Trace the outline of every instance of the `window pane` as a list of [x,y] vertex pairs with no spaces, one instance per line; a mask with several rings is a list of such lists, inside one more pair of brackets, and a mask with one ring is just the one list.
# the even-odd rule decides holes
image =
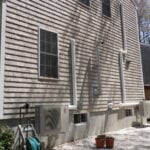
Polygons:
[[74,123],[77,124],[75,123],[80,123],[81,122],[80,118],[80,114],[74,114]]
[[47,55],[46,58],[46,65],[50,66],[51,64],[51,56]]
[[40,68],[40,76],[46,76],[46,72],[45,74],[46,69],[45,66],[41,65]]
[[40,44],[40,51],[43,51],[44,53],[45,49],[45,42],[41,41]]
[[45,54],[41,54],[40,57],[40,65],[45,65],[46,63],[46,55]]
[[57,44],[57,34],[55,33],[51,33],[52,37],[51,35],[51,43],[55,44],[56,42]]
[[49,42],[51,41],[51,32],[46,32],[46,41]]
[[46,34],[45,36],[46,32],[46,31],[41,29],[40,32],[40,39],[41,41],[45,41],[45,40]]
[[48,77],[52,77],[51,71],[51,67],[50,66],[46,66],[46,76]]
[[49,53],[51,52],[51,47],[50,43],[46,43],[46,52]]
[[52,44],[51,47],[51,53],[56,54],[57,54],[57,42],[56,44]]
[[57,56],[51,56],[51,65],[55,67],[57,67]]
[[51,71],[53,71],[51,73],[52,77],[57,78],[58,78],[58,72],[57,67],[51,67]]
[[81,114],[81,122],[87,122],[87,114]]
[[102,0],[102,10],[103,14],[109,17],[111,17],[111,13],[110,0]]

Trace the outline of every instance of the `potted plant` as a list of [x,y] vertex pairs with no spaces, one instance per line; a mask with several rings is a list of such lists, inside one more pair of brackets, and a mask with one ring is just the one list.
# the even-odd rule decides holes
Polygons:
[[0,150],[12,150],[12,146],[14,141],[14,134],[11,128],[10,128],[6,126],[0,126]]
[[96,144],[96,148],[104,148],[105,146],[105,140],[106,136],[104,135],[98,135],[95,139]]
[[110,136],[106,136],[106,148],[113,148],[114,146],[114,137]]

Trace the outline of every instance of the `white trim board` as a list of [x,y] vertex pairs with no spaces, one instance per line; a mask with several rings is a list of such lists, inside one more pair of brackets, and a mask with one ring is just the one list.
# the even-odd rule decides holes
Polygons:
[[4,97],[4,66],[5,62],[4,64],[5,58],[5,36],[6,20],[6,0],[3,0],[2,3],[2,14],[1,29],[1,46],[0,61],[0,119],[4,118],[3,117],[3,113]]

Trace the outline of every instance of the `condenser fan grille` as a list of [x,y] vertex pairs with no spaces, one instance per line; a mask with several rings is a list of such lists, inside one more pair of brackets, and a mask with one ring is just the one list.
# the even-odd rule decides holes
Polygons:
[[42,105],[36,106],[35,111],[35,126],[38,133],[42,135],[54,135],[59,133],[63,133],[66,132],[69,122],[69,112],[68,105],[61,105],[57,104],[55,105]]
[[44,115],[45,113],[45,129],[48,130],[53,130],[61,128],[60,127],[60,109],[55,109],[57,108],[53,109],[45,110]]

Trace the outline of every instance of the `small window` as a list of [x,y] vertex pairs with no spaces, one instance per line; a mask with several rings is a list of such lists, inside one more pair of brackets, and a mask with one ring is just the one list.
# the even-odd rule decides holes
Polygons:
[[103,15],[108,16],[106,17],[111,17],[111,9],[110,0],[102,0],[102,11]]
[[40,50],[39,54],[40,62],[39,68],[40,66],[40,73],[39,71],[40,77],[57,78],[58,78],[58,40],[57,33],[52,32],[41,29],[40,30],[40,41],[39,41],[40,43],[39,50],[40,48],[39,52]]
[[80,0],[78,1],[88,6],[90,6],[90,0]]
[[125,116],[128,117],[133,115],[132,109],[126,109],[125,112]]
[[87,122],[87,114],[85,113],[81,114],[74,114],[74,123],[76,124],[80,123],[84,123]]

